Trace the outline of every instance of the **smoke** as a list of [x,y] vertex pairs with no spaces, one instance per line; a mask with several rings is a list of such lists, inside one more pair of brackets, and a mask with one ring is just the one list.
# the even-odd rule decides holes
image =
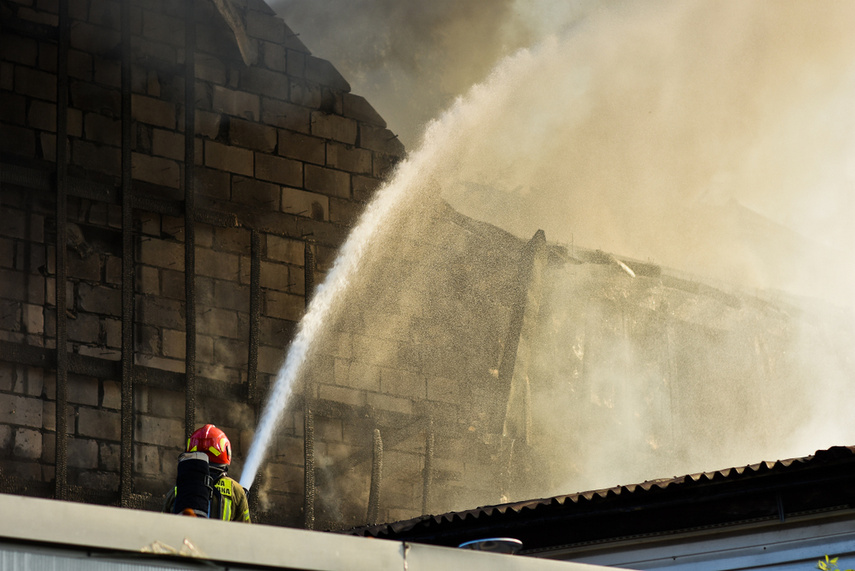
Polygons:
[[368,99],[408,148],[415,148],[426,124],[452,104],[454,99],[485,78],[498,61],[519,49],[533,45],[547,33],[559,31],[569,26],[584,13],[584,7],[595,4],[590,0],[570,2],[563,0],[496,0],[486,4],[478,0],[438,0],[431,2],[387,0],[332,0],[321,2],[298,0],[274,0],[271,5],[316,56],[330,60],[351,83],[354,92]]
[[[345,73],[355,92],[368,98],[411,150],[418,147],[424,126],[473,85],[485,81],[498,62],[514,53],[511,63],[499,67],[515,83],[491,121],[469,136],[471,161],[482,168],[462,174],[457,196],[448,196],[460,210],[526,236],[543,227],[551,240],[588,244],[729,281],[735,276],[750,286],[793,289],[815,295],[815,274],[822,275],[822,293],[844,301],[852,283],[838,263],[855,237],[847,221],[855,211],[851,190],[855,175],[855,113],[851,104],[855,83],[853,68],[853,6],[835,2],[672,2],[505,0],[489,3],[445,0],[432,3],[379,0],[312,2],[284,0],[272,4],[316,55],[329,59]],[[502,206],[509,202],[521,207],[510,211]]]
[[[459,211],[527,238],[541,227],[550,241],[593,247],[743,287],[779,290],[850,306],[854,277],[847,257],[853,240],[855,161],[855,4],[824,2],[707,2],[690,0],[645,2],[519,2],[471,3],[363,2],[281,2],[275,6],[316,55],[330,59],[415,150],[384,192],[408,197],[407,209],[440,195]],[[719,322],[708,344],[683,349],[697,360],[683,365],[682,374],[651,369],[645,331],[590,340],[608,314],[584,304],[583,289],[546,291],[546,308],[572,308],[561,331],[542,331],[543,350],[532,374],[532,390],[555,389],[535,394],[541,432],[562,438],[541,441],[543,456],[577,477],[529,492],[529,497],[622,482],[731,465],[851,442],[855,432],[843,411],[852,364],[835,340],[853,338],[845,317],[817,313],[810,319],[778,320],[764,309],[712,305],[697,319]],[[427,242],[406,219],[419,220],[412,211],[395,211],[395,219],[371,237],[370,257]],[[387,394],[382,368],[394,359],[367,344],[362,352],[376,369],[361,380]],[[613,287],[615,301],[643,295],[654,305],[674,299],[653,285],[640,293],[627,285]],[[420,282],[417,255],[401,281],[388,280],[400,291]],[[680,331],[651,325],[650,338],[685,343]],[[357,319],[366,308],[354,305],[345,316],[332,309],[337,318]],[[665,404],[680,398],[693,405],[677,412]],[[588,366],[581,386],[572,358]],[[679,308],[661,313],[690,324]],[[467,498],[455,510],[490,500]],[[578,458],[558,458],[561,450],[577,450]],[[750,380],[740,376],[743,364],[754,373]],[[358,289],[356,275],[340,281]],[[369,290],[367,308],[380,304]],[[430,335],[412,326],[414,339]],[[779,342],[775,348],[764,347],[767,338]],[[779,413],[774,421],[765,420],[769,410]],[[447,107],[438,120],[423,121]],[[455,266],[444,258],[432,266]]]

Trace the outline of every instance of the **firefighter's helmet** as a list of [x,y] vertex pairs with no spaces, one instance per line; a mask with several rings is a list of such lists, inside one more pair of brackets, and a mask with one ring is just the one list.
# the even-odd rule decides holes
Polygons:
[[223,431],[211,424],[207,424],[194,432],[187,441],[186,452],[203,452],[207,454],[211,463],[229,465],[231,460],[231,450],[230,441]]

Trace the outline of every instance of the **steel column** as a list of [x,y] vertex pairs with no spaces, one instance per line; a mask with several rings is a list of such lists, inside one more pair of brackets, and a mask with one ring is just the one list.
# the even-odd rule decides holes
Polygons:
[[185,328],[186,335],[185,368],[186,383],[185,404],[185,429],[187,438],[195,430],[196,389],[195,367],[196,363],[195,247],[195,104],[195,58],[196,40],[195,17],[195,0],[185,0],[185,125],[184,182],[185,197],[184,201],[185,245]]
[[383,444],[381,434],[379,429],[374,429],[373,438],[373,454],[368,509],[367,522],[370,526],[378,523],[379,517],[379,511],[383,460]]
[[[313,407],[313,390],[311,376],[311,371],[307,371],[305,379],[304,400],[304,527],[308,529],[314,529],[315,523],[315,496],[316,492],[315,469],[314,438]],[[306,309],[310,305],[311,293],[314,288],[314,276],[315,260],[311,238],[306,236],[304,246],[304,292]]]
[[249,321],[249,338],[247,380],[247,398],[250,403],[257,404],[259,400],[258,389],[258,360],[259,338],[259,326],[261,307],[260,276],[260,265],[261,247],[260,232],[251,229],[250,242],[251,240],[250,279]]
[[314,431],[313,410],[308,406],[304,406],[304,527],[307,529],[314,529],[315,523],[315,508],[314,504],[315,496],[315,472],[314,449]]
[[433,422],[431,421],[427,429],[425,445],[425,459],[423,477],[422,514],[429,514],[428,508],[431,493],[432,483],[433,461],[435,449],[435,435],[433,427]]
[[122,214],[122,301],[121,408],[120,488],[120,506],[130,508],[133,486],[133,376],[134,354],[133,331],[135,273],[133,241],[132,145],[131,70],[131,52],[130,7],[129,2],[122,2],[121,9],[121,177],[122,198],[121,202]]
[[57,75],[56,162],[56,266],[55,286],[56,308],[56,409],[55,499],[68,500],[67,456],[67,400],[68,366],[67,343],[67,303],[66,292],[67,270],[66,244],[67,236],[67,175],[68,153],[67,137],[68,93],[68,59],[69,31],[68,0],[60,0],[58,20]]

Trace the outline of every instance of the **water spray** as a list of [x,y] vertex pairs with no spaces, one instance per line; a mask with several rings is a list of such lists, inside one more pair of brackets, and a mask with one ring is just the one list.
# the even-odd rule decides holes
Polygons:
[[296,335],[288,349],[285,360],[276,377],[272,390],[261,415],[240,481],[245,490],[251,487],[285,410],[296,380],[300,376],[315,341],[319,336],[332,313],[336,300],[342,295],[362,261],[369,245],[375,241],[381,230],[381,225],[412,196],[413,181],[417,180],[417,168],[409,161],[404,161],[399,167],[393,182],[383,186],[370,203],[343,245],[325,281],[319,285],[298,327]]

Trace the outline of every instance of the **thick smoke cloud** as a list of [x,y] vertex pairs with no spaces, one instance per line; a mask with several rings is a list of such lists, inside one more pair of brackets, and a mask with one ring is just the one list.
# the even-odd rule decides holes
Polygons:
[[[401,136],[412,154],[391,184],[417,206],[441,196],[462,213],[498,225],[525,239],[543,228],[549,241],[595,248],[743,287],[779,290],[850,306],[855,277],[849,259],[854,237],[855,199],[855,3],[775,1],[516,2],[289,1],[274,6],[315,54],[331,60]],[[543,430],[563,437],[569,432],[598,447],[579,454],[578,483],[558,482],[546,494],[602,485],[604,475],[627,482],[804,453],[835,444],[851,444],[855,428],[845,407],[852,397],[849,355],[821,339],[851,339],[848,313],[829,319],[802,307],[812,326],[780,336],[788,342],[785,355],[768,358],[755,330],[769,330],[771,321],[734,331],[718,347],[698,346],[698,361],[723,369],[738,349],[750,348],[758,361],[780,362],[781,372],[769,367],[768,383],[748,387],[734,372],[735,383],[681,387],[697,394],[697,411],[708,413],[702,427],[734,427],[731,436],[752,444],[740,450],[713,451],[708,443],[726,440],[704,434],[685,436],[686,458],[662,458],[666,446],[653,437],[638,444],[639,435],[663,433],[672,410],[643,416],[645,400],[630,374],[614,375],[614,369],[633,371],[645,351],[630,352],[625,341],[604,343],[578,416],[552,414],[568,425]],[[413,225],[383,223],[387,235],[374,243],[368,253],[388,248],[397,255],[400,238]],[[597,407],[627,412],[608,438],[597,432]],[[744,419],[763,419],[774,410],[789,432],[748,424]],[[563,383],[557,359],[545,359],[540,378]],[[555,307],[569,307],[580,291],[555,292]],[[562,347],[583,347],[572,330],[558,337]],[[614,464],[644,468],[649,461],[650,472],[620,472]],[[409,203],[395,216],[420,220]],[[548,454],[567,447],[565,441],[543,443]],[[630,387],[622,402],[612,397],[620,383]],[[768,443],[753,447],[757,434],[768,434]],[[799,409],[790,416],[778,397]],[[604,439],[614,454],[602,455]],[[625,449],[640,455],[626,462]]]
[[519,49],[531,46],[549,33],[561,32],[582,17],[591,0],[566,1],[562,0],[439,0],[428,2],[416,0],[328,0],[321,2],[301,0],[275,0],[270,4],[317,56],[330,60],[351,83],[354,92],[367,98],[409,149],[414,149],[426,124],[474,84],[483,80],[498,61]]

